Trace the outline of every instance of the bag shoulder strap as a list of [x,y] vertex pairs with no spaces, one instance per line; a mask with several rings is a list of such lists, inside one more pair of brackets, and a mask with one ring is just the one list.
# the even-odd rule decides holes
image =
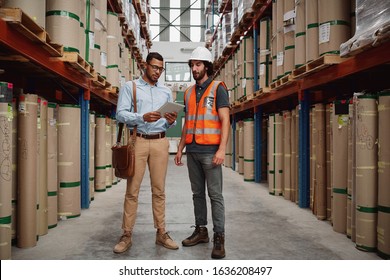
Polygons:
[[[136,85],[134,81],[133,82],[133,98],[134,108],[134,112],[137,112],[136,92]],[[125,123],[119,123],[118,127],[119,129],[117,137],[117,143],[120,143],[122,135],[124,124]],[[133,130],[132,136],[133,140],[134,142],[136,138],[136,133],[137,127],[136,125]]]

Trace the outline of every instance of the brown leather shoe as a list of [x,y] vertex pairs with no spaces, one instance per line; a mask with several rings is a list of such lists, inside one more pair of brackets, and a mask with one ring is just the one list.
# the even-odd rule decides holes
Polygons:
[[225,240],[224,233],[214,233],[214,246],[212,252],[211,257],[215,259],[221,259],[225,257],[225,253],[224,242]]
[[131,247],[132,243],[132,236],[131,232],[124,232],[119,241],[115,246],[113,250],[114,253],[122,253],[126,251]]
[[164,234],[162,234],[158,232],[156,234],[156,244],[164,246],[166,248],[174,250],[178,249],[179,247],[172,239],[168,234],[166,231]]
[[194,231],[191,236],[187,237],[186,239],[182,241],[182,245],[185,246],[192,246],[196,245],[200,243],[208,243],[209,241],[208,231],[206,227],[204,227],[196,226]]

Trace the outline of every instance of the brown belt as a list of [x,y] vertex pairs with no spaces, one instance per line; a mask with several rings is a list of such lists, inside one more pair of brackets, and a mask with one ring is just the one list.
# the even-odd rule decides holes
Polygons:
[[136,133],[136,134],[138,137],[142,137],[142,138],[150,140],[153,139],[157,139],[164,138],[165,136],[165,132],[160,132],[162,133],[155,134],[151,134],[147,135],[149,134]]

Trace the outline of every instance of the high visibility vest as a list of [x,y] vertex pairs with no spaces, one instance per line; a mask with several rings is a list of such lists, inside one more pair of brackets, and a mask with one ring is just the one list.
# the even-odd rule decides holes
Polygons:
[[196,102],[196,89],[195,85],[189,88],[185,92],[184,97],[186,109],[186,128],[187,132],[186,137],[186,144],[192,143],[195,134],[195,141],[197,144],[214,145],[219,145],[221,138],[221,124],[216,106],[216,101],[217,89],[220,84],[224,85],[224,83],[217,81],[212,81],[205,91],[198,104]]

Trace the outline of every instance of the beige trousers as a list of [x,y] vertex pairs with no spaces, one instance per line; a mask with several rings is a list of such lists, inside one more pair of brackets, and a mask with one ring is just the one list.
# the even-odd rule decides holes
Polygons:
[[136,219],[138,204],[138,197],[141,184],[145,173],[146,165],[148,165],[150,175],[152,198],[152,207],[154,223],[154,227],[157,229],[165,230],[165,182],[169,156],[169,142],[167,138],[148,140],[138,137],[137,138],[135,148],[135,176],[127,180],[127,186],[124,203],[124,207],[122,229],[125,231],[132,231],[134,227]]

